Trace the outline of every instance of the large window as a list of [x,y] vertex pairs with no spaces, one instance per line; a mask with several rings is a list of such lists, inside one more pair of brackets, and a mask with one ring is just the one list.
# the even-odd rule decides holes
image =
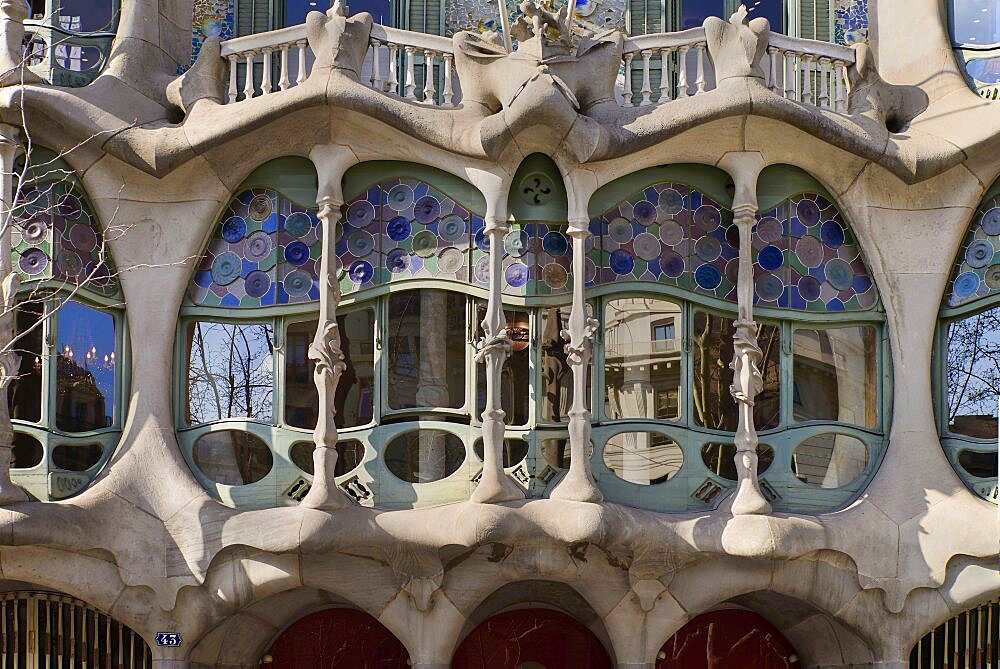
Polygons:
[[990,0],[951,0],[950,24],[952,39],[958,61],[964,68],[968,79],[973,88],[986,98],[997,100],[1000,83],[1000,7]]

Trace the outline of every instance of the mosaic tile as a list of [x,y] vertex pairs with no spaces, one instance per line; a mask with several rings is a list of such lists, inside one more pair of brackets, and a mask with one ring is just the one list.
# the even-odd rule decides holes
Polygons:
[[985,201],[976,212],[971,229],[967,235],[959,254],[948,287],[946,299],[948,306],[954,307],[983,298],[1000,290],[1000,195]]

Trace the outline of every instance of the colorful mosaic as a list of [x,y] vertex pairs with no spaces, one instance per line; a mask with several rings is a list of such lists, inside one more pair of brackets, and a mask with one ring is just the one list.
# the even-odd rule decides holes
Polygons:
[[994,294],[1000,290],[1000,196],[996,196],[984,202],[976,213],[973,226],[964,243],[954,270],[947,297],[948,306],[955,307]]
[[[541,295],[564,294],[572,290],[572,241],[566,233],[566,226],[540,223],[515,224],[504,237],[502,253],[503,280],[502,289],[505,294],[516,295]],[[480,223],[475,230],[475,238],[473,283],[484,288],[488,288],[490,275],[489,253],[490,241],[483,232],[484,225]],[[588,254],[586,262],[587,286],[596,278],[597,266],[591,256],[594,248],[593,238],[589,238],[586,243]]]
[[868,6],[869,0],[837,0],[835,8],[835,41],[840,44],[850,45],[856,43],[863,43],[868,41],[869,20],[868,15]]
[[105,295],[112,295],[118,293],[118,284],[110,257],[110,251],[105,242],[92,209],[86,199],[67,182],[54,182],[30,188],[21,193],[15,211],[15,224],[12,234],[12,263],[24,282],[49,279],[87,288]]
[[202,44],[207,37],[216,36],[223,40],[231,39],[234,35],[234,0],[194,0],[193,7],[192,58],[191,63],[193,64],[199,53]]
[[[496,2],[481,0],[458,0],[460,1],[447,3],[445,11],[445,35],[450,36],[462,30],[481,33],[502,31]],[[596,34],[612,29],[624,30],[625,0],[576,0],[576,15],[575,34]],[[515,0],[505,0],[511,27],[521,14],[518,4]],[[556,2],[557,7],[562,3]]]
[[272,190],[250,189],[239,194],[232,200],[221,218],[215,234],[196,272],[188,294],[194,303],[202,306],[257,307],[319,300],[318,275],[322,243],[321,227],[315,211],[298,206]]
[[759,215],[753,234],[755,291],[755,302],[760,305],[818,312],[869,310],[878,303],[877,290],[870,276],[857,240],[835,205],[825,198],[815,194],[802,194],[787,200],[771,211]]

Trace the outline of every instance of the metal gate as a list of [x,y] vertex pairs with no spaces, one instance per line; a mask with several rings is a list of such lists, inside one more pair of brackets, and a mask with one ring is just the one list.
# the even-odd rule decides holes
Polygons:
[[921,639],[911,652],[910,669],[997,669],[1000,665],[1000,600],[995,600],[973,609],[968,610],[946,621]]
[[0,669],[149,669],[153,666],[150,648],[138,634],[107,615],[81,601],[66,595],[51,593],[17,591],[0,594]]

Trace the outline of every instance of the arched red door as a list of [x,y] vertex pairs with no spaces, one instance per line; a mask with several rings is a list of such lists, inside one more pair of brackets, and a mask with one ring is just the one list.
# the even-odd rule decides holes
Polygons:
[[452,669],[611,669],[611,661],[602,644],[590,630],[568,615],[548,609],[521,609],[495,615],[477,627],[462,641],[453,658]]
[[703,614],[689,622],[662,646],[655,667],[661,669],[799,669],[800,665],[794,649],[781,632],[762,617],[750,611],[734,609],[728,609]]
[[267,654],[272,660],[261,665],[267,669],[337,669],[349,667],[353,669],[408,669],[408,653],[400,641],[386,628],[373,617],[363,612],[351,609],[329,609],[306,616],[292,625],[275,640]]

